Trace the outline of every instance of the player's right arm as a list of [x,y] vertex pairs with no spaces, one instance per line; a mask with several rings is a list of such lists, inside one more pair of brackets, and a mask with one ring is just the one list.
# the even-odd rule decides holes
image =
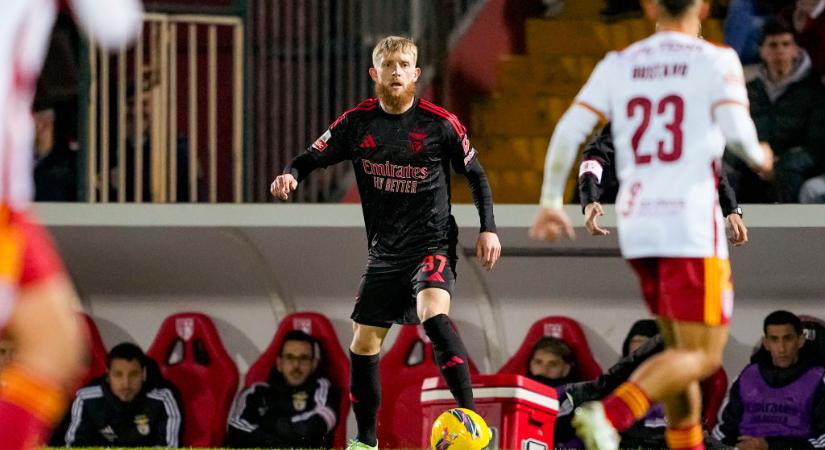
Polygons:
[[284,172],[276,177],[270,187],[270,191],[273,196],[282,200],[287,200],[290,192],[296,190],[299,182],[306,178],[311,172],[318,168],[322,168],[351,158],[352,139],[351,135],[352,121],[351,113],[347,112],[337,120],[305,151],[297,156],[284,168]]
[[138,36],[142,29],[143,11],[141,2],[137,0],[69,0],[71,9],[80,25],[94,37],[96,43],[104,49],[112,50],[124,47]]
[[759,143],[755,126],[749,113],[749,103],[741,64],[736,54],[733,50],[728,49],[720,53],[711,75],[710,85],[716,87],[711,96],[713,118],[719,125],[726,140],[727,146],[730,151],[742,159],[758,173],[767,173],[773,170],[773,153],[768,145]]
[[602,228],[598,225],[598,217],[604,215],[603,207],[599,201],[602,192],[601,187],[602,176],[605,170],[614,170],[612,166],[615,152],[610,125],[608,122],[598,134],[587,146],[584,152],[583,160],[579,168],[578,186],[582,208],[585,215],[585,227],[591,235],[606,235],[610,234],[609,230]]

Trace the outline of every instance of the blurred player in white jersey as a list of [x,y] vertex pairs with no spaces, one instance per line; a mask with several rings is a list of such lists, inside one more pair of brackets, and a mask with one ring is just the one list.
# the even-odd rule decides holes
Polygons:
[[[33,130],[31,104],[36,84],[46,53],[49,39],[59,6],[57,0],[2,0],[0,19],[0,329],[15,342],[16,351],[11,364],[0,373],[0,448],[7,450],[27,449],[42,445],[54,423],[60,419],[68,401],[68,391],[82,372],[85,341],[77,317],[78,301],[72,285],[65,272],[47,232],[29,213],[32,194]],[[67,4],[78,23],[106,48],[116,49],[129,43],[142,29],[142,9],[138,0],[66,0]]]
[[719,47],[698,38],[701,20],[707,15],[708,5],[702,0],[651,0],[645,5],[648,16],[657,21],[657,33],[619,52],[611,52],[601,61],[555,129],[547,155],[541,208],[530,232],[534,238],[552,240],[564,232],[573,239],[573,229],[561,206],[564,183],[581,144],[599,120],[612,121],[620,190],[616,205],[621,252],[638,274],[646,302],[658,321],[668,349],[640,366],[630,379],[602,402],[587,404],[577,410],[574,422],[588,449],[618,448],[618,434],[646,414],[651,402],[664,402],[668,419],[667,440],[671,449],[703,449],[700,419],[701,395],[698,382],[719,368],[733,305],[733,293],[724,224],[715,188],[725,145],[757,171],[770,171],[773,157],[770,148],[759,144],[748,110],[748,100],[740,61],[732,49]]

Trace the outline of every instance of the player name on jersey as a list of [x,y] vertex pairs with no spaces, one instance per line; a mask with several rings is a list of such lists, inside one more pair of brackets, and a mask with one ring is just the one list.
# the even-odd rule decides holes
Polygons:
[[671,77],[686,77],[688,72],[688,64],[684,63],[677,63],[673,64],[659,64],[644,66],[633,66],[632,78],[635,80],[640,79],[657,79]]

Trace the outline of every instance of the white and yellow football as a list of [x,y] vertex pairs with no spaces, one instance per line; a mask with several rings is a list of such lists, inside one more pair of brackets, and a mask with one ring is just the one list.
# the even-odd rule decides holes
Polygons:
[[455,408],[443,412],[435,421],[432,428],[430,442],[432,450],[483,450],[490,444],[492,433],[484,420],[476,412],[462,408]]

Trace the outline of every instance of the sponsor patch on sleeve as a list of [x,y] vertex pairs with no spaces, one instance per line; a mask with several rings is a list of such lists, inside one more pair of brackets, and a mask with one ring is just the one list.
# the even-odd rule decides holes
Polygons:
[[463,152],[466,156],[470,152],[472,148],[471,147],[468,135],[466,134],[462,137],[462,142]]
[[323,152],[328,146],[327,142],[331,137],[331,132],[332,131],[328,130],[323,134],[310,146],[320,152]]
[[464,167],[468,166],[475,156],[476,152],[474,148],[470,148],[469,152],[465,152],[464,163]]
[[593,174],[596,178],[598,183],[601,183],[601,179],[603,171],[603,167],[597,161],[593,160],[586,160],[581,163],[579,170],[579,177],[583,176],[583,175],[588,173]]

